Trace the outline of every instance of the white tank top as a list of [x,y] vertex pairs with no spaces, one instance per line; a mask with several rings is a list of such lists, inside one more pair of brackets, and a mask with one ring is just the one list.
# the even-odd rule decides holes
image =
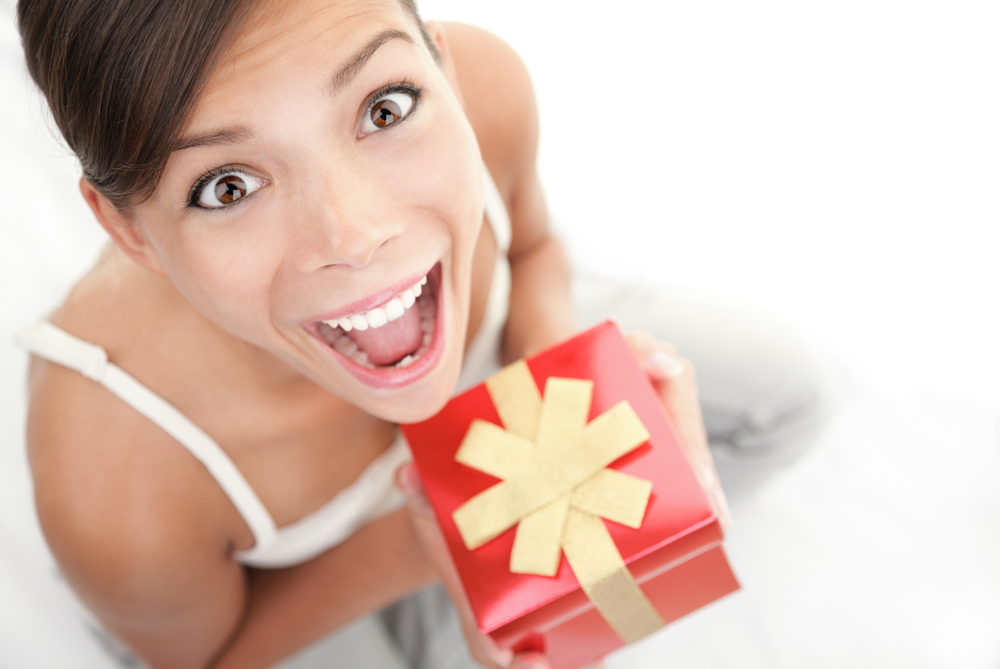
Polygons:
[[[394,484],[394,475],[399,466],[410,459],[408,448],[399,433],[391,446],[367,466],[354,482],[317,510],[292,523],[279,528],[254,491],[232,461],[216,442],[174,407],[108,360],[104,348],[82,341],[46,321],[23,329],[16,337],[19,345],[36,355],[74,370],[102,384],[181,443],[206,467],[228,496],[251,530],[256,542],[251,549],[233,554],[235,559],[246,565],[261,568],[283,568],[306,562],[345,540],[361,527],[401,506],[404,500]],[[485,213],[497,242],[497,258],[483,321],[467,352],[456,393],[481,381],[500,367],[500,346],[509,303],[510,271],[507,255],[511,237],[511,225],[502,199],[488,171],[484,166]]]

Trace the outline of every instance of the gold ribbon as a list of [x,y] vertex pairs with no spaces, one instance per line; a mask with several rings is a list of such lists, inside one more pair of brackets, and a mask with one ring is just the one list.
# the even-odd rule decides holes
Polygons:
[[487,379],[486,387],[506,430],[478,418],[471,425],[457,453],[456,461],[500,478],[502,482],[473,497],[455,511],[452,516],[468,550],[477,548],[517,524],[510,564],[511,572],[555,576],[563,552],[587,596],[612,628],[627,643],[635,642],[666,624],[628,571],[601,517],[638,529],[641,524],[652,487],[650,482],[606,467],[649,439],[649,434],[627,401],[619,403],[587,424],[594,389],[591,381],[552,377],[546,381],[544,401],[525,362],[520,360]]

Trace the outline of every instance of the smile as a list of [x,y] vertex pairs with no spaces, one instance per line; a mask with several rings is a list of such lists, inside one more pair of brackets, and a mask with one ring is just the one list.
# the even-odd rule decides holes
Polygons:
[[366,312],[332,320],[321,321],[331,327],[338,327],[347,333],[355,329],[361,331],[380,328],[388,323],[396,320],[405,314],[406,310],[414,306],[416,300],[422,293],[422,288],[427,282],[426,275],[416,283],[388,301],[383,307],[377,307]]
[[[377,388],[403,385],[423,375],[435,365],[443,349],[442,337],[434,337],[440,329],[441,310],[439,306],[441,270],[439,264],[429,272],[400,290],[390,292],[388,298],[370,297],[350,307],[354,312],[315,321],[312,330],[334,352],[341,363],[358,379]],[[373,301],[377,305],[367,308]]]

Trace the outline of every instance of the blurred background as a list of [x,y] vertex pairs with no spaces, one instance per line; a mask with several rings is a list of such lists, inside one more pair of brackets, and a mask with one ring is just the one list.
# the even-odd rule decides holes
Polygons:
[[[541,117],[540,169],[551,212],[577,266],[601,274],[717,296],[777,315],[805,333],[829,359],[841,391],[837,414],[815,447],[752,491],[731,500],[736,524],[726,543],[743,589],[608,659],[608,667],[814,667],[999,668],[1000,664],[1000,383],[1000,8],[996,3],[891,1],[632,3],[421,0],[424,18],[471,22],[497,33],[521,54],[535,82]],[[110,667],[103,650],[77,626],[73,600],[58,580],[34,519],[23,447],[25,355],[12,346],[12,331],[45,315],[94,259],[105,238],[78,196],[76,163],[51,135],[42,104],[24,73],[11,0],[0,0],[0,180],[6,192],[0,211],[0,667]]]

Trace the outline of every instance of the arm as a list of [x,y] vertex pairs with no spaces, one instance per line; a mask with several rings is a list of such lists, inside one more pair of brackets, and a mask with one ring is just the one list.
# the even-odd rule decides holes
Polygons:
[[678,433],[680,445],[697,479],[705,492],[723,528],[728,529],[733,525],[730,512],[708,445],[708,440],[699,402],[694,367],[690,361],[680,356],[672,345],[657,341],[649,334],[641,331],[628,334],[627,338],[632,351],[640,365],[646,372],[662,406]]
[[250,537],[240,516],[202,465],[168,437],[101,388],[77,374],[43,362],[32,376],[28,436],[38,515],[48,543],[69,583],[107,628],[157,669],[208,667],[266,668],[352,619],[379,608],[435,580],[405,512],[401,510],[366,527],[339,546],[308,563],[280,571],[246,570],[230,557],[234,548],[246,548]]
[[245,616],[235,637],[212,667],[216,669],[252,669],[269,667],[303,647],[358,617],[376,611],[434,581],[436,577],[417,542],[413,527],[405,510],[400,510],[363,528],[345,542],[311,561],[295,567],[279,570],[249,570],[249,584]]
[[517,166],[510,184],[507,199],[512,226],[512,239],[509,255],[512,281],[509,312],[504,344],[504,363],[532,355],[574,334],[575,326],[570,295],[570,265],[562,243],[548,227],[548,211],[536,169],[538,126],[536,109],[530,82],[524,69],[519,86],[525,99],[522,123],[526,128],[523,142],[514,158]]
[[575,326],[569,293],[570,279],[569,263],[562,245],[548,227],[548,212],[536,168],[538,141],[538,116],[532,84],[524,64],[511,48],[494,35],[475,27],[448,23],[446,48],[452,52],[456,73],[467,115],[477,135],[483,157],[507,206],[512,226],[512,242],[508,253],[512,282],[509,314],[505,332],[503,359],[507,362],[535,353],[574,334]]
[[179,542],[183,536],[128,536],[105,528],[103,532],[68,530],[67,524],[81,525],[72,514],[61,514],[66,522],[53,522],[47,513],[44,522],[47,536],[68,579],[90,607],[116,635],[157,669],[203,667],[252,669],[269,667],[355,618],[377,610],[433,581],[435,575],[423,558],[406,511],[400,510],[360,530],[350,539],[308,563],[282,570],[246,570],[219,550],[221,541]]
[[[483,155],[491,170],[510,213],[513,235],[509,256],[511,267],[512,285],[503,356],[505,363],[538,352],[574,334],[575,326],[569,292],[570,267],[561,243],[548,228],[548,214],[536,169],[538,121],[533,89],[526,69],[513,50],[496,37],[480,29],[458,24],[445,24],[466,111],[478,137]],[[679,357],[671,345],[654,341],[647,333],[633,333],[629,338],[637,358],[650,374],[651,381],[667,413],[677,427],[689,461],[726,527],[730,524],[729,513],[709,450],[697,397],[692,364]],[[674,378],[664,373],[650,358],[656,351],[674,361]]]
[[532,355],[572,335],[576,331],[570,296],[570,271],[568,259],[562,244],[547,228],[547,213],[536,174],[515,192],[512,220],[514,234],[510,254],[512,282],[509,313],[504,342],[504,363]]

